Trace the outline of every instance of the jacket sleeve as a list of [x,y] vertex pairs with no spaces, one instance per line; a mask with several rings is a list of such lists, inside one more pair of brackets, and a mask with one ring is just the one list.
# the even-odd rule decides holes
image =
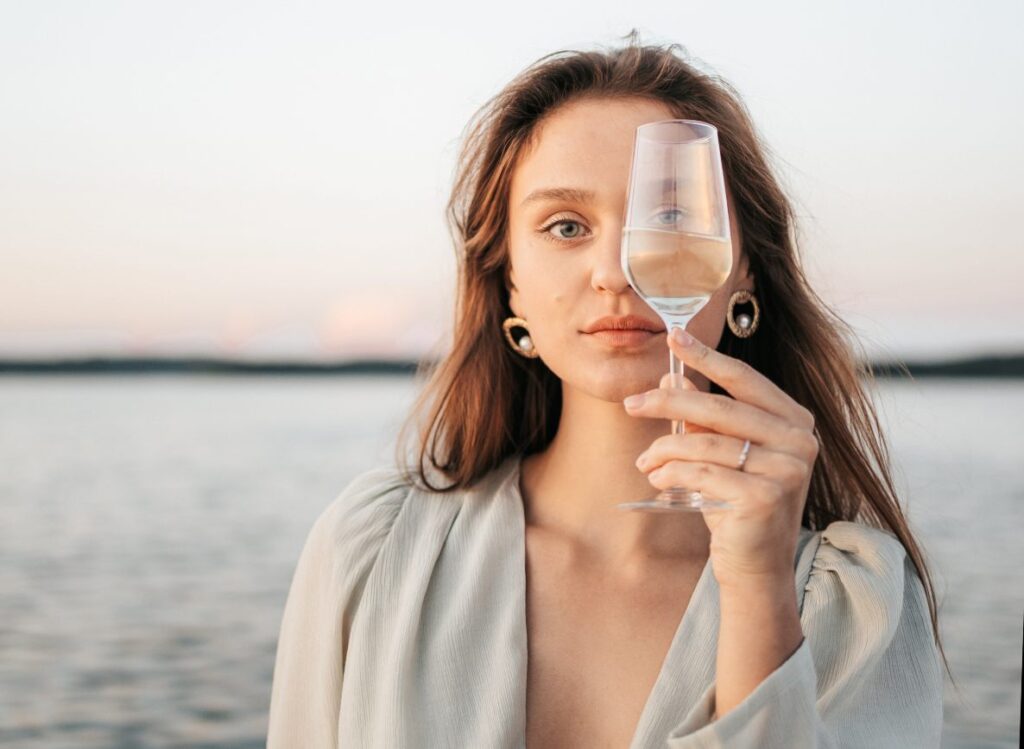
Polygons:
[[923,585],[901,543],[892,534],[852,522],[835,521],[821,532],[805,588],[800,619],[805,636],[798,648],[738,705],[717,720],[712,714],[715,694],[713,683],[667,740],[668,749],[806,749],[860,748],[883,749],[938,748],[941,734],[943,677]]
[[267,743],[268,749],[291,747],[337,748],[339,710],[348,635],[364,584],[409,490],[393,467],[378,467],[357,475],[314,521],[299,556],[283,611],[273,673]]

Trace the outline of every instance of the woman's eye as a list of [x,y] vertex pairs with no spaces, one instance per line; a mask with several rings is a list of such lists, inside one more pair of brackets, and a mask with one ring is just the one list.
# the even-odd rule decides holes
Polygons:
[[[582,234],[582,223],[571,219],[561,219],[545,226],[541,231],[547,236],[554,239],[563,239],[567,240],[579,238]],[[560,229],[557,230],[557,235],[553,235],[549,232],[557,227],[562,227],[567,225],[576,226],[575,230],[567,234]]]
[[655,223],[663,225],[673,225],[679,222],[686,214],[682,209],[674,208],[658,212],[655,216]]

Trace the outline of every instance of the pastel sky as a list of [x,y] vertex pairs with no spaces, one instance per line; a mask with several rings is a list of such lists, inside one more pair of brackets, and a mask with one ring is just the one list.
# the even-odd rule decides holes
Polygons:
[[244,357],[418,356],[436,343],[450,321],[455,264],[443,213],[460,133],[475,109],[536,58],[559,49],[613,45],[634,26],[651,43],[676,42],[739,89],[797,206],[806,269],[817,291],[858,330],[872,355],[939,356],[1024,350],[1021,219],[1024,204],[1020,33],[1024,4],[1005,2],[611,2],[423,3],[98,1],[5,3],[0,8],[0,356],[67,354],[214,354]]

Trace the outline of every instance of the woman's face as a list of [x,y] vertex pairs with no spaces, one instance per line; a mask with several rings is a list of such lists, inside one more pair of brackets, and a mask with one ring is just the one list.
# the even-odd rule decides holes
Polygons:
[[[664,104],[642,99],[594,99],[565,104],[541,122],[533,149],[523,154],[513,174],[509,203],[510,306],[514,314],[525,319],[534,345],[541,359],[564,383],[606,400],[620,400],[627,395],[656,386],[668,369],[668,349],[662,320],[631,288],[621,268],[620,245],[635,129],[644,123],[677,118]],[[686,329],[712,348],[718,346],[729,298],[736,288],[750,288],[746,260],[740,251],[741,237],[729,194],[729,207],[734,264],[729,278],[688,325]],[[633,346],[616,346],[582,331],[597,318],[636,314],[653,322],[662,331]],[[552,188],[570,188],[591,193],[590,197],[527,199],[536,191]],[[686,375],[706,390],[706,381],[691,370]]]

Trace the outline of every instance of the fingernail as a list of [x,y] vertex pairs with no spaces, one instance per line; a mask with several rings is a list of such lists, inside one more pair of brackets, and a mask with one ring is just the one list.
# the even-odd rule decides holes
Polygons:
[[624,400],[625,407],[630,408],[636,408],[643,404],[646,396],[643,392],[639,394],[631,395]]
[[682,346],[688,346],[692,344],[695,339],[682,328],[675,328],[672,332],[673,339]]

